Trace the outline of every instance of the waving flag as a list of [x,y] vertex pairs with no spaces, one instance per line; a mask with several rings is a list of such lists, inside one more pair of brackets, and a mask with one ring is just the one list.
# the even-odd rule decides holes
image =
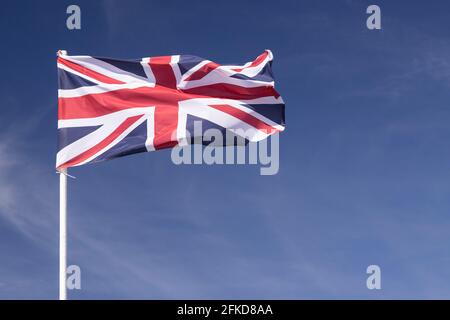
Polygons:
[[87,56],[71,56],[60,53],[57,60],[59,82],[58,99],[58,126],[59,144],[56,165],[59,169],[102,161],[139,152],[144,152],[173,147],[185,143],[188,136],[193,137],[193,121],[202,121],[204,129],[213,127],[236,132],[246,132],[245,139],[252,141],[259,141],[274,133],[284,130],[284,102],[275,89],[271,66],[273,55],[268,49],[252,62],[240,66],[230,65],[223,65],[191,55],[178,55],[144,58],[140,60],[120,60]]

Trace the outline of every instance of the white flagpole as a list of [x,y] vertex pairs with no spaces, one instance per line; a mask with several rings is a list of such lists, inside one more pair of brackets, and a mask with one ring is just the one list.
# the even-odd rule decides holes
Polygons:
[[67,266],[67,169],[61,169],[59,174],[60,176],[60,219],[59,242],[59,300],[67,300],[66,274]]
[[[67,300],[66,272],[67,268],[67,169],[59,169],[60,179],[60,214],[59,237],[59,300]],[[57,56],[63,55],[67,55],[67,51],[63,50],[60,50],[57,52]]]

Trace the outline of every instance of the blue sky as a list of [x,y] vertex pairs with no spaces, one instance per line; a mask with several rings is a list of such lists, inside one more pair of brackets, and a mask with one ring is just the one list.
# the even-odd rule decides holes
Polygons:
[[[68,292],[71,299],[143,299],[264,298],[311,299],[450,298],[450,147],[450,89],[449,3],[445,1],[206,1],[29,1],[2,3],[0,24],[2,73],[0,91],[0,298],[57,299],[58,291],[58,177],[55,173],[57,90],[55,51],[65,48],[69,53],[128,58],[174,54],[194,54],[225,64],[249,62],[267,48],[273,50],[276,86],[286,102],[286,131],[281,134],[280,172],[274,176],[260,176],[257,166],[175,166],[167,150],[128,157],[70,170],[78,179],[69,181],[69,264],[78,264],[82,271],[82,290]],[[82,12],[82,30],[69,32],[65,25],[67,7],[78,3]],[[365,269],[372,263],[382,267],[382,290],[367,290]],[[378,3],[382,12],[382,30],[371,31],[366,28],[366,7]]]

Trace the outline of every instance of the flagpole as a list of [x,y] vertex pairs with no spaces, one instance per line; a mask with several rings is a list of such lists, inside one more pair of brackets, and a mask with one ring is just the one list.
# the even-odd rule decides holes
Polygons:
[[[67,300],[66,269],[67,271],[67,176],[68,176],[66,167],[58,170],[60,177],[60,210],[59,239],[59,300]],[[67,55],[67,51],[63,50],[58,50],[57,56],[63,55]]]
[[60,177],[60,208],[59,243],[59,300],[67,300],[66,274],[67,266],[67,169],[61,169],[59,173]]

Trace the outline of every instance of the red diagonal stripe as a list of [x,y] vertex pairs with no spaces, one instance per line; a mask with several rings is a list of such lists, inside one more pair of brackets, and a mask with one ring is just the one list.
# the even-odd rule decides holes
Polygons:
[[273,96],[277,98],[280,96],[276,90],[271,86],[263,86],[247,88],[235,85],[223,83],[214,84],[191,88],[182,90],[183,92],[191,94],[200,95],[204,97],[218,98],[222,98],[238,100],[248,100],[255,99],[268,96]]
[[60,57],[58,57],[58,63],[60,63],[80,73],[90,77],[103,83],[110,84],[124,84],[124,82],[114,79],[89,69],[85,67],[64,59]]
[[123,122],[108,136],[98,144],[61,165],[59,168],[65,168],[75,166],[91,157],[100,151],[111,143],[132,125],[143,116],[139,115],[137,116],[133,116],[128,118]]
[[202,79],[202,78],[215,69],[220,66],[219,64],[212,62],[208,62],[210,63],[206,64],[202,67],[189,76],[185,81],[189,81],[198,80]]
[[262,63],[267,56],[268,56],[268,52],[266,50],[265,52],[256,58],[248,67],[242,68],[232,69],[233,71],[240,72],[245,69],[257,66]]
[[238,109],[233,107],[229,105],[209,105],[213,108],[219,110],[232,116],[240,120],[249,124],[257,129],[269,134],[280,131],[276,129],[250,114]]

